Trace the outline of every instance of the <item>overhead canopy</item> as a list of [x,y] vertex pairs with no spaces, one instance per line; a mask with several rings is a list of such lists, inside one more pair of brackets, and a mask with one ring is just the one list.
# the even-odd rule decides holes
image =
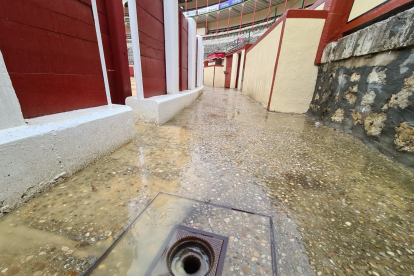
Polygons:
[[[208,14],[208,22],[213,22],[217,20],[217,11],[213,11],[212,13],[199,15],[197,18],[197,23],[206,23],[206,17]],[[245,0],[245,2],[243,10],[243,14],[249,14],[254,12],[255,6],[255,0]],[[237,17],[241,16],[242,4],[238,4],[231,7],[230,18]],[[264,9],[268,9],[269,7],[270,0],[257,0],[257,4],[256,11],[259,11]],[[228,19],[228,8],[226,8],[220,12],[220,20]],[[272,5],[271,12],[274,11],[275,6],[285,2],[284,0],[272,0]],[[202,9],[206,7],[198,7],[198,9]],[[210,6],[217,5],[215,4],[209,5]],[[188,11],[195,10],[196,9],[192,9]],[[196,17],[191,17],[194,18]]]
[[215,52],[211,54],[206,58],[209,60],[220,58],[224,58],[225,56],[225,52]]

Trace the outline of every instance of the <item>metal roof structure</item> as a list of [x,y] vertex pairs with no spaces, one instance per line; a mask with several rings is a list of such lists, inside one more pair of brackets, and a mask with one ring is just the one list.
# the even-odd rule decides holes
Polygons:
[[[255,8],[255,0],[245,0],[243,11],[243,14],[249,14],[254,12]],[[230,18],[238,17],[241,16],[242,6],[241,4],[231,7]],[[264,10],[269,8],[270,0],[257,0],[256,11]],[[229,14],[228,9],[224,9],[220,11],[219,20],[229,19]],[[208,22],[213,22],[217,21],[218,12],[213,12],[208,14]],[[274,12],[275,6],[282,4],[286,1],[284,0],[272,0],[272,7],[270,12]],[[197,23],[205,23],[207,14],[197,16]],[[215,2],[210,5],[214,5],[218,3],[218,1],[213,1]],[[190,9],[187,11],[194,10],[195,9]],[[203,8],[202,6],[198,8]]]

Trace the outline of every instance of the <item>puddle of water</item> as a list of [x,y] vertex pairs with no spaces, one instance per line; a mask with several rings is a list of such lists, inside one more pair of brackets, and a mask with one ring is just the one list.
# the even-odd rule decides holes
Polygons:
[[[279,114],[266,112],[261,106],[236,91],[216,89],[212,92],[207,88],[199,100],[162,127],[140,126],[136,128],[137,140],[93,165],[0,219],[0,274],[45,276],[81,274],[95,258],[99,258],[139,212],[159,190],[273,216],[279,275],[394,275],[411,275],[414,270],[414,175],[356,140],[323,126],[315,127],[315,122],[304,115]],[[250,226],[242,225],[237,228],[229,228],[230,221],[244,221],[244,217],[231,214],[210,226],[208,220],[200,221],[195,217],[187,225],[194,228],[203,226],[209,232],[230,229],[239,248],[225,258],[231,260],[228,275],[270,275],[263,269],[262,262],[267,262],[267,254],[260,255],[255,246],[268,245],[262,234],[252,233]],[[153,212],[154,224],[173,214]],[[249,263],[246,268],[243,259],[249,257]]]
[[[179,188],[179,169],[188,159],[187,149],[189,138],[185,129],[174,127],[163,128],[154,133],[152,126],[137,126],[137,131],[142,139],[134,142],[84,170],[61,184],[42,194],[16,210],[0,219],[0,241],[3,251],[0,250],[0,271],[7,269],[4,273],[10,273],[9,268],[18,268],[17,275],[31,275],[37,273],[49,275],[64,275],[71,271],[79,274],[87,268],[94,259],[99,258],[156,193],[161,190],[175,193]],[[41,265],[25,261],[26,256],[34,256],[33,260],[49,259],[55,257],[58,251],[60,255],[51,261],[43,261]],[[167,143],[161,155],[151,144],[157,142]],[[13,225],[12,232],[9,225]],[[32,237],[36,237],[35,243]]]

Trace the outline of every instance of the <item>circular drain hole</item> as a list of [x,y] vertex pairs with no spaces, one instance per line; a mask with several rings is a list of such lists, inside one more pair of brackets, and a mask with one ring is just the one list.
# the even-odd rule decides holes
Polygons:
[[200,270],[201,265],[201,262],[199,258],[193,255],[189,255],[183,259],[183,268],[185,272],[189,274],[193,274]]
[[203,276],[208,274],[212,268],[212,266],[214,263],[214,256],[212,247],[209,243],[199,238],[193,237],[188,237],[180,240],[175,243],[171,248],[168,253],[167,257],[167,261],[168,269],[171,274],[175,276],[185,276],[189,275],[194,276]]

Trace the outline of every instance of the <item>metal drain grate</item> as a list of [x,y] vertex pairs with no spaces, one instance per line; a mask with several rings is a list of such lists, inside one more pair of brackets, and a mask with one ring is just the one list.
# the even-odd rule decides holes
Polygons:
[[[174,276],[171,266],[172,260],[175,254],[187,246],[197,246],[201,247],[209,259],[209,270],[202,276],[213,276],[215,275],[220,276],[222,273],[228,242],[228,237],[226,237],[184,226],[178,225],[170,233],[164,245],[158,254],[154,262],[151,266],[146,275],[151,276],[157,276],[161,275],[170,276]],[[194,264],[198,265],[201,260],[192,260]],[[195,258],[193,255],[189,257]]]

